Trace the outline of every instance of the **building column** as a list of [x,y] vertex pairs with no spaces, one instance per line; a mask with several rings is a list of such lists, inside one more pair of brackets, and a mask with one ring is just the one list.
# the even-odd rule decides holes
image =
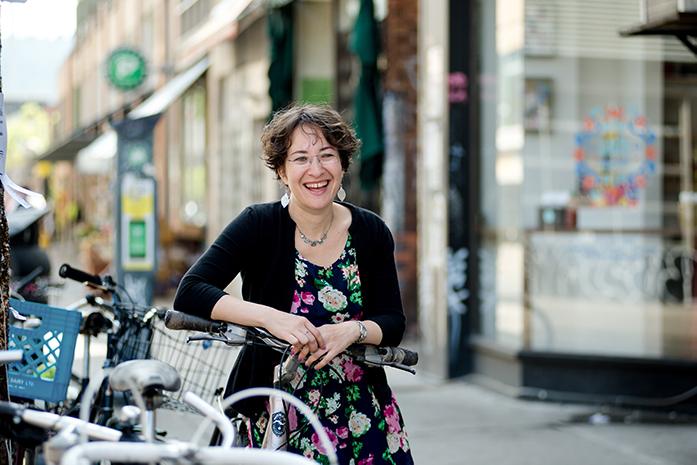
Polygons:
[[447,149],[449,124],[448,111],[448,85],[447,81],[448,61],[448,0],[422,0],[419,5],[419,19],[418,42],[420,67],[418,77],[419,108],[418,113],[417,201],[418,209],[418,271],[420,350],[422,365],[435,375],[444,378],[448,376],[448,316],[447,299],[448,191]]

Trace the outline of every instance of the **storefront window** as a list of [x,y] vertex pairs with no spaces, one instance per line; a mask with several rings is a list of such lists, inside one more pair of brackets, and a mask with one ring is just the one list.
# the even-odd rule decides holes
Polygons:
[[639,2],[520,0],[479,1],[480,25],[480,209],[483,221],[480,243],[480,333],[484,338],[510,348],[553,352],[697,359],[697,308],[692,304],[697,288],[695,271],[696,175],[697,95],[689,89],[697,82],[694,56],[675,39],[659,37],[624,38],[618,30],[639,23]]

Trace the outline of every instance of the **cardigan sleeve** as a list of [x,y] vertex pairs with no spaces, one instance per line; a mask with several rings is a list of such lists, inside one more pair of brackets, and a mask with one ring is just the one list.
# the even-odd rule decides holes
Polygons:
[[382,346],[396,346],[401,342],[406,326],[405,316],[403,310],[395,261],[394,254],[395,245],[391,232],[382,220],[375,216],[370,228],[370,254],[364,268],[359,271],[361,276],[362,288],[365,292],[364,309],[364,319],[373,321],[379,325],[383,333]]
[[211,312],[218,300],[227,294],[224,290],[240,272],[244,272],[250,262],[251,255],[255,247],[256,226],[254,210],[250,206],[231,222],[185,274],[178,287],[173,304],[174,308],[181,311],[205,318],[210,318]]

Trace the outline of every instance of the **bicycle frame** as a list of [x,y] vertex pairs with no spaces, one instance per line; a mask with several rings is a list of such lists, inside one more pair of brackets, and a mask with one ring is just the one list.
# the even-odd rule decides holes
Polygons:
[[[9,402],[0,402],[0,413],[12,416],[18,421],[35,426],[47,431],[52,430],[59,433],[44,443],[45,459],[50,465],[58,462],[74,464],[79,463],[70,458],[72,454],[82,454],[78,452],[69,452],[74,448],[78,449],[82,446],[90,447],[94,442],[87,443],[87,439],[96,440],[100,444],[98,454],[108,451],[118,457],[124,456],[124,462],[130,461],[144,462],[143,457],[139,452],[133,453],[133,447],[154,445],[146,443],[119,442],[122,438],[122,433],[117,430],[75,418],[38,410],[33,410],[20,405]],[[187,392],[184,396],[187,403],[202,413],[208,421],[213,421],[223,434],[223,445],[217,448],[221,451],[230,451],[229,447],[232,442],[233,431],[232,426],[226,417],[193,393]],[[196,446],[189,444],[188,449],[196,450]],[[213,452],[219,457],[223,456],[223,452]],[[126,449],[114,452],[112,446],[117,448]],[[166,458],[170,455],[165,455],[161,458]]]
[[86,460],[91,462],[105,460],[127,463],[159,462],[165,460],[211,465],[316,465],[316,463],[302,456],[284,451],[273,451],[260,449],[240,448],[206,447],[199,448],[189,443],[167,444],[123,443],[93,442],[73,447],[64,454],[60,465],[74,465]]

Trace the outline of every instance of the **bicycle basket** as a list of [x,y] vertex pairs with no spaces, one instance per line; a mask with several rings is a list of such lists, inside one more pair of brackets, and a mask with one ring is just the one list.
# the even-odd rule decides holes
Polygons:
[[10,306],[29,319],[38,319],[38,326],[24,327],[9,325],[8,349],[18,349],[23,351],[23,360],[8,365],[9,395],[52,402],[59,402],[65,400],[70,379],[76,342],[80,327],[81,313],[32,302],[10,299]]
[[114,362],[117,364],[123,362],[136,359],[146,359],[150,358],[150,352],[153,333],[153,329],[149,323],[142,321],[137,315],[131,315],[123,319],[120,331],[116,334],[112,335],[115,348]]
[[239,351],[221,344],[204,343],[198,342],[187,343],[187,337],[196,333],[185,331],[173,331],[164,327],[164,323],[159,320],[152,326],[154,331],[151,348],[151,357],[165,362],[176,368],[182,378],[182,386],[180,391],[171,394],[165,407],[175,410],[190,410],[181,399],[183,393],[190,391],[197,395],[207,402],[213,402],[217,390],[222,390],[225,386],[229,374]]

